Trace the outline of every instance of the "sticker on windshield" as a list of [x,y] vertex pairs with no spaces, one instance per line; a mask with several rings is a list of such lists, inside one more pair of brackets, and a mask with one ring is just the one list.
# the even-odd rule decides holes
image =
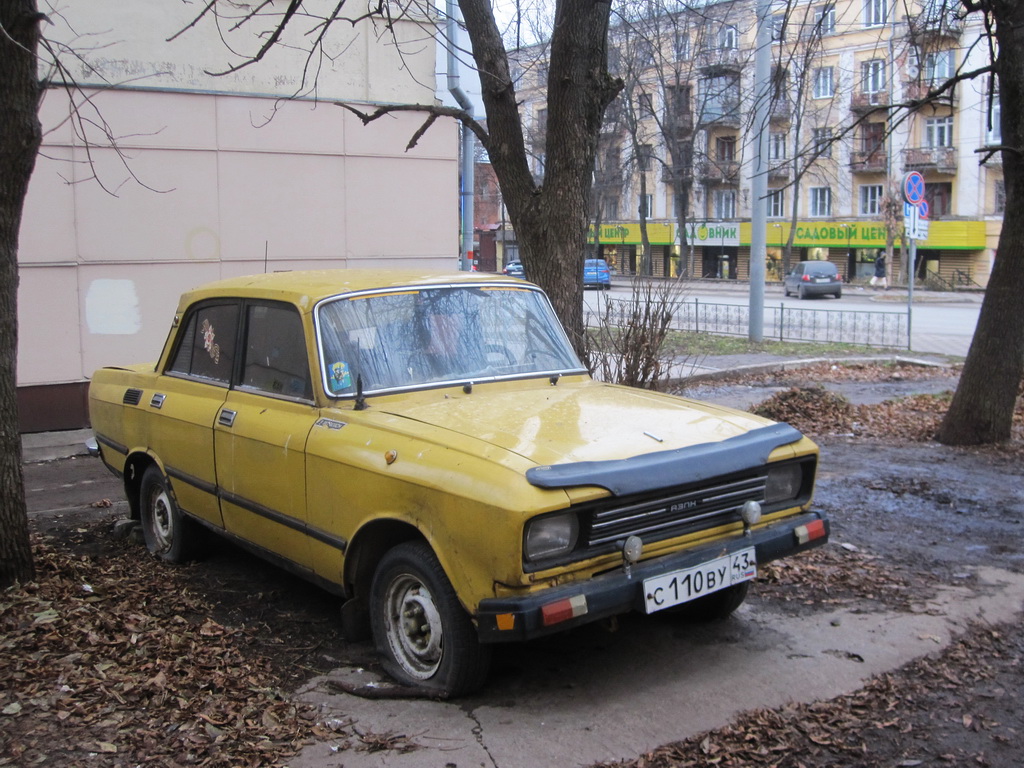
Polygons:
[[349,368],[346,362],[334,362],[330,368],[330,379],[329,384],[332,392],[339,392],[349,388],[352,382]]

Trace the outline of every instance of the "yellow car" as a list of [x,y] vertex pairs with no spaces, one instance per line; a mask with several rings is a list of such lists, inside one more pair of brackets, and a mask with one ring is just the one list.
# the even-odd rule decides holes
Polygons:
[[792,427],[713,405],[593,381],[580,363],[542,290],[521,280],[478,273],[432,276],[409,272],[340,270],[264,275],[215,282],[183,295],[158,363],[99,369],[90,384],[90,416],[103,462],[120,476],[151,553],[175,563],[193,557],[197,543],[210,529],[344,597],[343,622],[352,636],[368,628],[392,677],[444,697],[464,694],[484,684],[493,643],[526,640],[626,612],[683,608],[693,615],[726,616],[741,604],[758,565],[825,543],[829,521],[810,508],[818,448]]

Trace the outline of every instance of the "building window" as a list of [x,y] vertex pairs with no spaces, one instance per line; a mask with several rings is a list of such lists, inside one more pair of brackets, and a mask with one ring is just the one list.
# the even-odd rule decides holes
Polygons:
[[816,69],[814,73],[813,92],[814,99],[829,98],[834,95],[834,71],[833,67],[821,67]]
[[786,14],[777,14],[772,17],[771,22],[771,38],[773,42],[780,42],[785,41],[786,33],[787,18]]
[[538,86],[542,88],[546,87],[548,79],[549,68],[549,64],[547,60],[541,60],[537,62],[536,71]]
[[641,73],[645,71],[654,64],[655,56],[654,48],[652,42],[645,38],[641,38],[636,41],[634,56],[634,60],[636,67],[636,72]]
[[715,190],[713,197],[714,210],[713,217],[717,219],[732,219],[736,218],[736,190]]
[[719,33],[719,47],[722,49],[732,50],[738,48],[738,28],[734,25],[724,25]]
[[929,148],[934,148],[949,147],[953,146],[953,117],[951,116],[936,118],[927,118],[925,126],[925,145]]
[[878,215],[880,212],[883,189],[883,185],[864,185],[860,187],[860,207],[859,211],[861,215]]
[[887,17],[887,0],[864,0],[863,5],[863,18],[865,27],[875,27],[884,25]]
[[773,218],[780,218],[785,216],[785,189],[779,189],[777,190],[769,190],[768,203],[768,209],[767,216]]
[[769,160],[782,160],[786,158],[786,143],[787,133],[771,133],[769,139]]
[[609,198],[604,201],[604,216],[606,221],[613,221],[619,219],[619,202],[617,198]]
[[830,128],[814,128],[813,135],[814,150],[819,157],[828,158],[832,157],[832,132]]
[[950,50],[937,51],[926,54],[924,75],[927,82],[932,84],[941,83],[951,78],[954,74],[955,69],[954,62],[954,53],[951,49]]
[[735,162],[736,156],[736,137],[719,137],[716,142],[716,159],[720,162]]
[[689,36],[686,32],[676,31],[674,41],[674,51],[677,60],[688,60],[690,57],[690,40]]
[[885,64],[884,60],[878,59],[862,62],[861,68],[862,82],[862,91],[869,94],[884,92],[886,90],[885,71]]
[[645,144],[639,146],[637,158],[638,168],[641,172],[648,172],[651,168],[651,163],[653,156],[653,145]]
[[701,119],[706,122],[713,122],[728,117],[739,118],[739,98],[740,90],[738,78],[728,75],[705,78],[701,82]]
[[640,217],[645,219],[650,218],[654,215],[653,210],[653,195],[651,194],[640,195],[639,202],[639,211]]
[[885,128],[885,124],[880,122],[872,122],[861,125],[861,151],[867,155],[872,155],[881,150],[884,144]]
[[1001,109],[999,95],[995,93],[991,98],[987,113],[986,136],[986,143],[990,145],[998,145],[1002,143],[1001,130]]
[[813,217],[828,217],[832,215],[832,200],[831,189],[828,187],[812,187],[810,190],[810,215]]
[[835,34],[835,6],[831,3],[815,10],[814,22],[816,30],[821,36]]
[[927,201],[929,209],[928,213],[930,218],[937,218],[950,215],[952,211],[952,182],[929,182],[925,184],[925,200]]
[[637,98],[637,107],[640,118],[649,118],[654,116],[653,95],[649,93],[640,93]]

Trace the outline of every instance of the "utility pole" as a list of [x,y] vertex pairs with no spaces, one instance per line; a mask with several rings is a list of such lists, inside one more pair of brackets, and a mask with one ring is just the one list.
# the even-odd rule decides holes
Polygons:
[[768,148],[770,112],[772,95],[771,70],[771,53],[770,0],[758,0],[755,62],[755,94],[753,124],[753,131],[755,139],[755,152],[752,181],[749,323],[748,338],[754,342],[763,341],[767,217]]

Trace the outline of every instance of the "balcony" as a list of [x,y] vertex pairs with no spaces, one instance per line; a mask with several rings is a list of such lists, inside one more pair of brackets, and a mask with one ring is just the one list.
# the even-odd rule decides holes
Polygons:
[[694,127],[694,118],[692,110],[688,108],[681,108],[672,113],[666,112],[666,127],[669,132],[674,132],[677,138],[684,138],[692,132]]
[[739,74],[743,67],[743,62],[738,48],[713,48],[701,50],[696,57],[697,68],[703,76],[711,76],[725,74]]
[[700,123],[701,127],[718,126],[739,128],[741,124],[741,116],[738,99],[720,99],[716,101],[709,100],[703,107],[700,114]]
[[857,173],[873,173],[886,172],[887,168],[887,156],[884,146],[870,151],[855,151],[851,153],[850,167],[852,172]]
[[788,162],[776,167],[770,167],[768,173],[768,182],[785,183],[789,183],[791,176],[791,168]]
[[787,122],[791,120],[793,112],[790,100],[785,97],[773,99],[770,106],[770,120],[774,122]]
[[594,176],[594,186],[601,189],[620,188],[624,185],[624,178],[621,166],[616,168],[607,170],[596,170]]
[[739,180],[740,163],[738,161],[720,160],[708,160],[701,164],[700,168],[701,178],[705,183],[718,184],[736,184]]
[[888,91],[877,91],[873,92],[857,92],[852,95],[851,100],[851,111],[855,113],[866,113],[876,109],[888,107],[890,103],[890,96]]
[[955,41],[960,39],[964,29],[964,20],[955,17],[952,13],[938,13],[932,12],[920,14],[915,17],[909,18],[909,30],[912,41],[919,44],[928,41],[950,40]]
[[904,171],[930,171],[945,174],[956,174],[958,164],[956,147],[924,147],[922,148],[910,148],[903,150]]
[[[926,99],[931,91],[933,84],[925,81],[912,80],[903,83],[905,99],[919,101]],[[935,96],[927,102],[934,105],[956,106],[957,102],[956,93],[956,89],[952,88],[945,91],[941,94]],[[945,81],[940,81],[937,85]]]
[[692,183],[694,174],[692,165],[685,165],[683,166],[663,166],[661,178],[662,183],[673,185],[683,185]]

